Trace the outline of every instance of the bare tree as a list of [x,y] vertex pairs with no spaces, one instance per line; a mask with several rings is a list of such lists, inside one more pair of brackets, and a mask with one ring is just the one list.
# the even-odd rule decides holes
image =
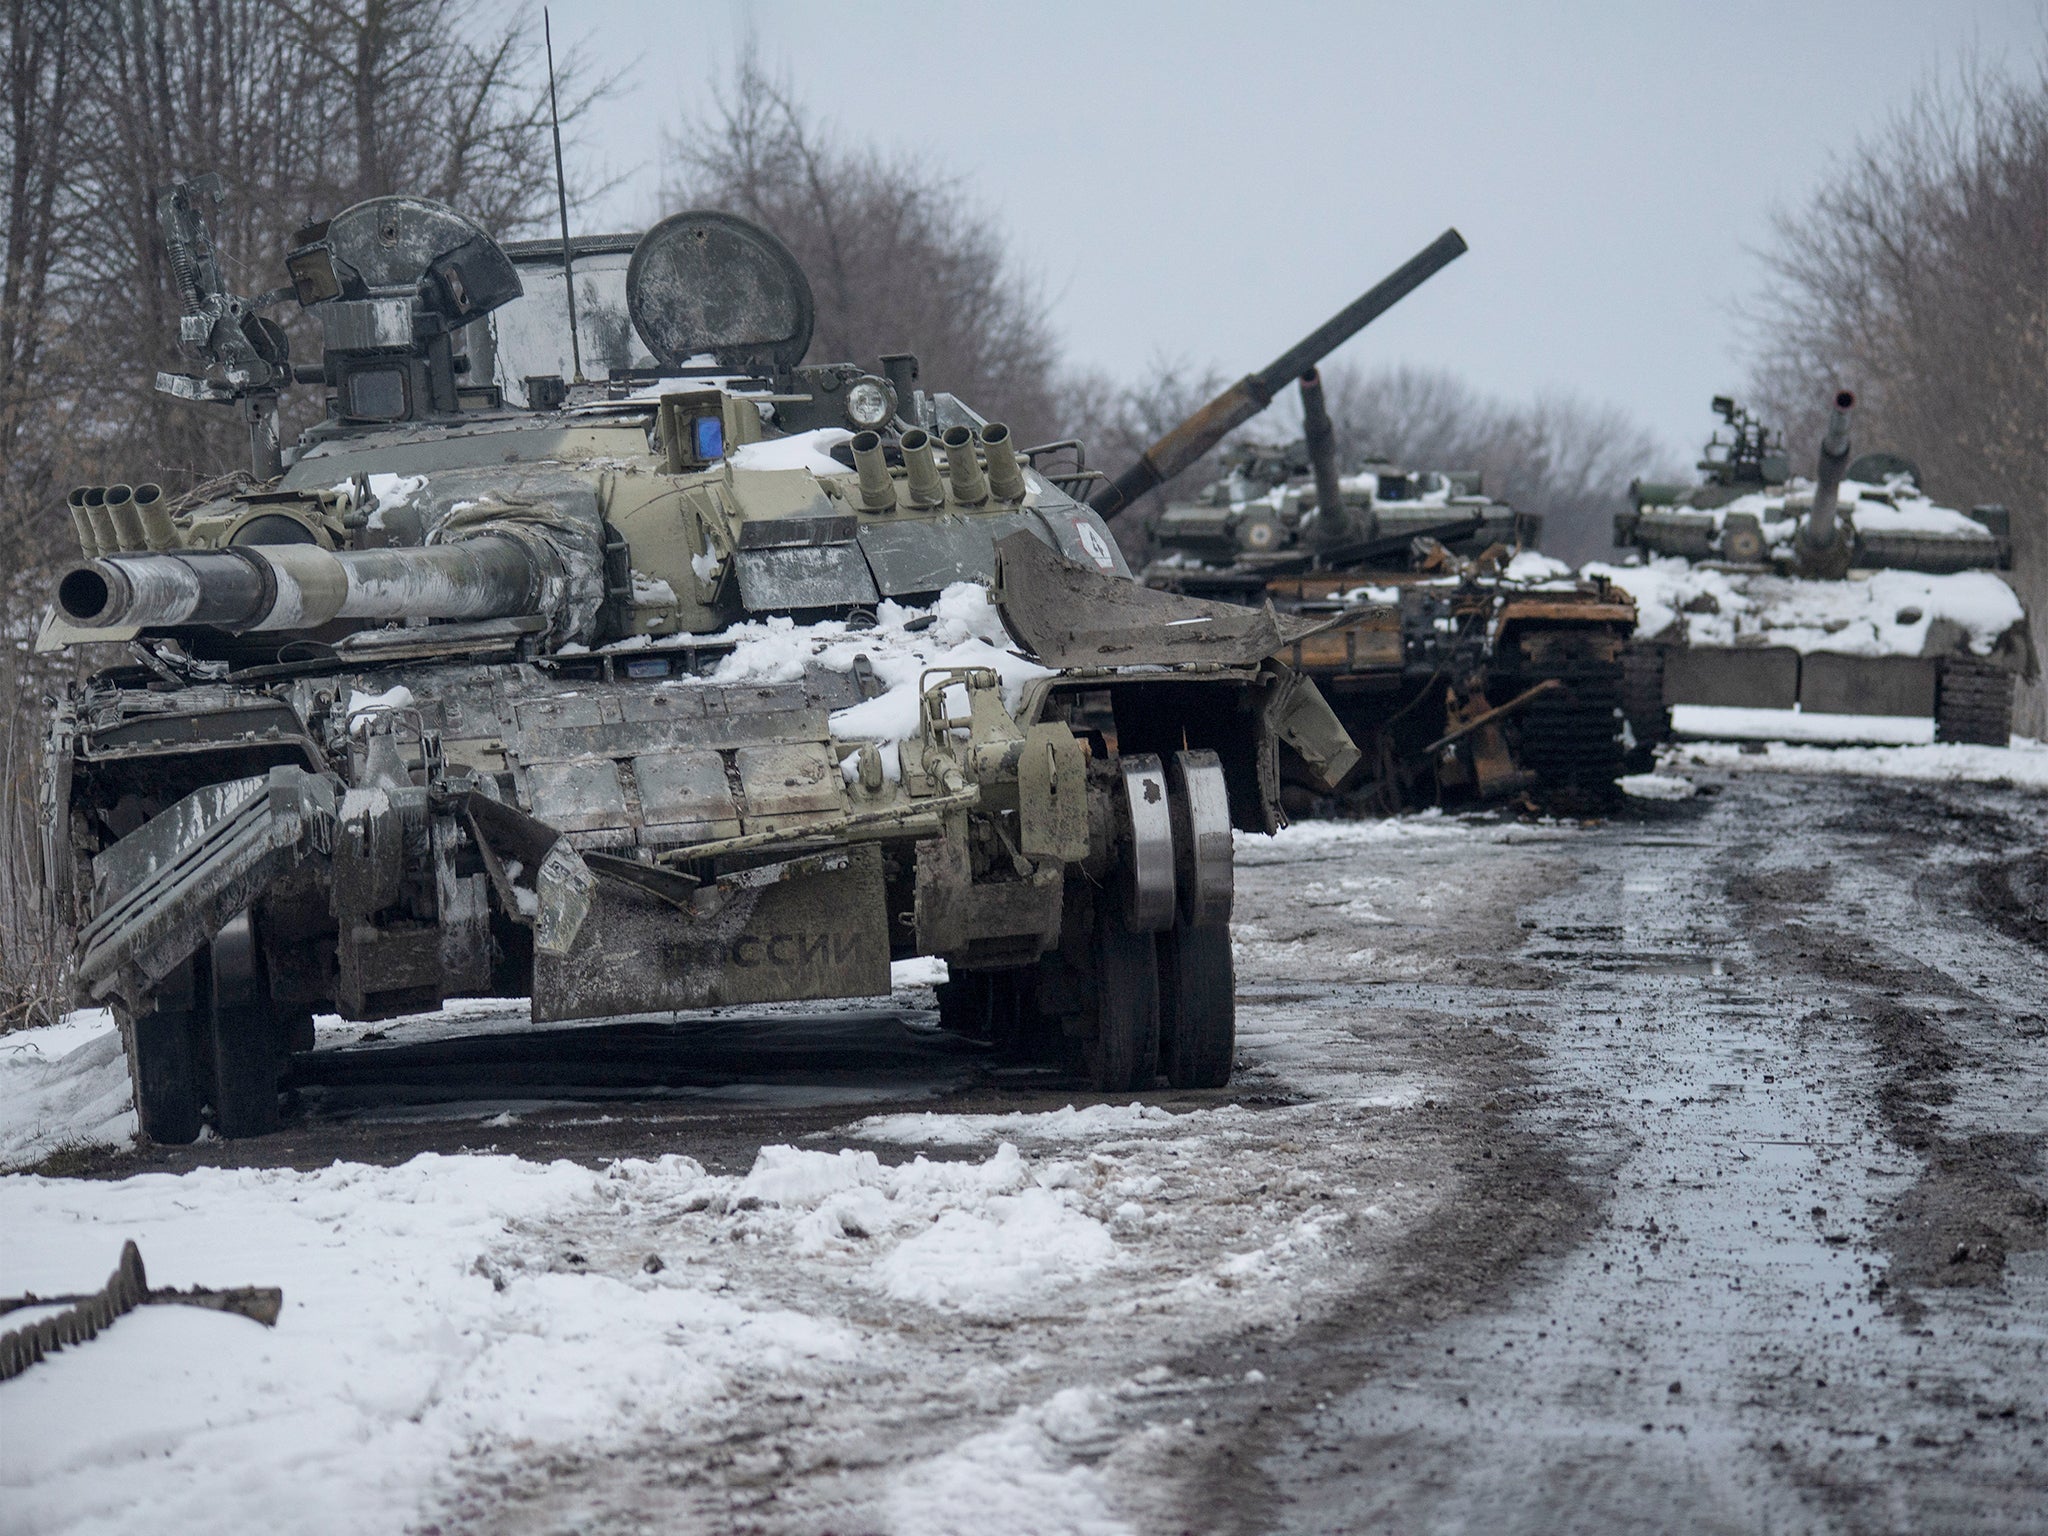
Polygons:
[[77,161],[76,134],[71,130],[82,92],[84,8],[70,0],[7,0],[5,50],[0,63],[6,127],[4,154],[5,200],[0,285],[0,560],[18,570],[23,546],[34,543],[33,512],[61,477],[67,459],[63,403],[44,388],[57,356],[71,343],[60,318],[67,298],[66,255],[82,210],[73,185]]
[[[1188,359],[1157,359],[1135,382],[1119,382],[1097,371],[1067,376],[1060,393],[1065,412],[1062,433],[1084,443],[1089,466],[1115,475],[1132,463],[1161,436],[1218,393],[1226,381],[1213,369],[1198,370]],[[1198,486],[1220,473],[1221,448],[1199,458],[1167,487],[1147,493],[1120,511],[1111,521],[1111,528],[1128,559],[1139,563],[1151,554],[1157,521],[1171,494]]]
[[[1813,451],[1829,392],[1844,385],[1859,392],[1859,439],[1917,459],[1930,493],[1954,504],[2004,503],[2013,511],[2021,587],[2030,593],[2037,627],[2048,604],[2048,46],[2021,73],[2002,74],[1975,62],[1929,82],[1881,132],[1858,146],[1803,205],[1779,213],[1765,258],[1770,280],[1750,313],[1756,344],[1755,388],[1765,409],[1786,424],[1796,459]],[[2048,722],[2039,688],[2022,701],[2022,728],[2040,734]]]
[[[157,189],[170,181],[216,170],[233,190],[211,221],[227,280],[250,296],[278,285],[292,232],[360,198],[403,190],[444,199],[501,233],[532,226],[553,208],[545,87],[529,11],[507,15],[479,0],[3,0],[0,214],[0,624],[0,1023],[56,1006],[61,947],[40,889],[36,799],[44,692],[62,682],[70,662],[35,657],[29,645],[55,563],[74,547],[63,494],[72,483],[156,479],[177,490],[246,461],[246,436],[235,417],[168,400],[151,387],[157,368],[184,366],[171,350],[180,306],[157,228]],[[571,134],[594,93],[603,89],[572,56],[564,60],[564,118]]]
[[673,206],[704,205],[736,212],[763,224],[787,243],[811,279],[819,313],[810,355],[816,360],[870,363],[885,351],[917,352],[927,384],[956,393],[986,415],[1003,418],[1027,442],[1049,436],[1060,417],[1054,377],[1058,352],[1042,295],[1010,262],[1002,230],[953,180],[921,162],[848,145],[797,100],[789,84],[770,75],[751,42],[738,53],[731,82],[717,91],[711,111],[667,138],[667,157],[675,169],[662,194]]

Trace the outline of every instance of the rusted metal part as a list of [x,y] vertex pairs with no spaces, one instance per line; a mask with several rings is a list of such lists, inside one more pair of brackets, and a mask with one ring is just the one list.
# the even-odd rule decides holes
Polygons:
[[1290,379],[1295,379],[1469,248],[1456,230],[1451,228],[1402,266],[1263,369],[1233,384],[1151,445],[1138,460],[1092,498],[1091,504],[1098,513],[1109,517],[1189,466],[1235,428],[1263,410]]
[[1042,663],[1053,668],[1184,664],[1251,665],[1341,620],[1307,619],[1234,604],[1187,598],[1139,585],[1069,561],[1029,534],[1014,534],[997,544],[1001,575],[996,601],[1008,632]]
[[1515,712],[1543,694],[1557,690],[1564,686],[1560,679],[1550,678],[1539,683],[1508,701],[1467,720],[1423,749],[1421,755],[1427,757],[1462,739],[1466,736]]
[[1576,601],[1562,596],[1556,599],[1534,598],[1514,598],[1505,603],[1498,616],[1499,627],[1504,630],[1521,621],[1561,620],[1579,624],[1610,624],[1621,626],[1622,633],[1627,634],[1635,622],[1635,610],[1631,604]]
[[182,1305],[237,1314],[267,1326],[274,1326],[282,1308],[282,1289],[274,1287],[245,1287],[229,1289],[150,1289],[138,1246],[131,1240],[124,1243],[120,1261],[107,1283],[96,1292],[43,1297],[32,1294],[0,1299],[0,1315],[33,1307],[60,1305],[66,1309],[26,1327],[0,1334],[0,1381],[14,1378],[55,1351],[91,1340],[120,1317],[142,1305]]

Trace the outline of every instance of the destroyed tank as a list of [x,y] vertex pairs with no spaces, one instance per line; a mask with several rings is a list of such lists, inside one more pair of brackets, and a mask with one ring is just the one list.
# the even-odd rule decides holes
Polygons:
[[1616,544],[1633,547],[1635,564],[1587,566],[1635,594],[1641,619],[1626,658],[1629,723],[1633,738],[1647,746],[1668,736],[1673,706],[1697,705],[1802,711],[1807,714],[1932,717],[1936,740],[2004,745],[2009,739],[2015,681],[2035,668],[2026,615],[2004,572],[2011,568],[2010,518],[2003,506],[1977,506],[1967,514],[1935,504],[1922,490],[1913,461],[1887,452],[1851,454],[1852,392],[1835,394],[1812,480],[1793,477],[1782,438],[1727,396],[1712,401],[1725,426],[1707,444],[1698,485],[1637,480],[1615,526]]
[[1242,445],[1226,456],[1224,475],[1185,502],[1170,502],[1156,524],[1161,553],[1142,574],[1149,586],[1193,596],[1259,604],[1331,625],[1289,648],[1289,663],[1318,682],[1363,753],[1342,799],[1378,811],[1527,792],[1575,809],[1594,808],[1611,798],[1622,758],[1622,651],[1636,620],[1628,595],[1603,579],[1574,579],[1565,566],[1533,552],[1541,520],[1483,495],[1480,474],[1411,470],[1375,457],[1340,475],[1334,429],[1313,368],[1298,380],[1305,436],[1284,446]]
[[[1356,753],[1313,686],[1273,657],[1300,622],[1150,591],[1132,580],[1100,518],[962,400],[918,388],[915,359],[802,367],[813,314],[805,276],[771,234],[722,212],[678,213],[563,280],[577,247],[507,250],[452,209],[413,197],[378,197],[307,231],[286,262],[295,298],[325,341],[318,364],[293,364],[283,329],[223,287],[201,213],[218,185],[182,184],[162,194],[165,233],[186,301],[181,336],[210,366],[159,387],[245,414],[252,430],[253,472],[173,501],[153,486],[90,488],[72,498],[84,561],[62,576],[41,644],[127,647],[56,705],[46,749],[46,861],[56,901],[75,929],[75,986],[122,1021],[143,1132],[157,1141],[257,1134],[278,1124],[281,1076],[321,1011],[372,1021],[471,996],[527,996],[537,1021],[888,993],[892,958],[943,957],[945,1021],[1008,1047],[1066,1050],[1106,1089],[1221,1086],[1233,1070],[1232,831],[1276,828],[1283,775],[1341,779]],[[297,380],[323,389],[327,413],[288,450],[277,440],[278,393]]]

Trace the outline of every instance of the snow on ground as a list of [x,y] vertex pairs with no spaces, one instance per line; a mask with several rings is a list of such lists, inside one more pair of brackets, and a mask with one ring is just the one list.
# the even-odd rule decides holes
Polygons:
[[[745,1177],[714,1177],[681,1156],[594,1169],[492,1156],[423,1156],[394,1169],[339,1164],[320,1171],[203,1169],[105,1184],[17,1176],[0,1182],[0,1226],[15,1236],[0,1259],[0,1292],[80,1290],[101,1283],[127,1237],[138,1240],[154,1284],[281,1284],[287,1303],[275,1332],[223,1315],[149,1308],[9,1385],[0,1466],[11,1530],[267,1529],[288,1494],[295,1531],[403,1530],[478,1435],[528,1442],[527,1452],[578,1448],[595,1433],[676,1431],[747,1377],[779,1376],[798,1389],[820,1362],[846,1365],[862,1347],[861,1330],[833,1317],[774,1306],[752,1284],[733,1286],[717,1263],[720,1236],[879,1300],[995,1318],[1058,1304],[1117,1259],[1117,1194],[1071,1163],[1029,1164],[1008,1144],[982,1162],[880,1164],[873,1154],[766,1147]],[[633,1227],[666,1261],[601,1273],[552,1234],[577,1222]]]
[[[1259,1111],[1095,1104],[1034,1114],[874,1117],[831,1135],[971,1150],[965,1159],[884,1162],[873,1150],[764,1145],[744,1174],[713,1175],[685,1156],[623,1161],[602,1169],[489,1154],[420,1156],[394,1169],[342,1163],[316,1170],[207,1168],[109,1181],[0,1176],[0,1294],[96,1287],[133,1237],[157,1285],[281,1285],[286,1305],[275,1331],[223,1314],[149,1307],[41,1365],[0,1394],[0,1530],[272,1529],[286,1507],[293,1531],[402,1530],[437,1521],[476,1489],[588,1463],[612,1480],[622,1446],[730,1460],[733,1417],[762,1402],[840,1403],[829,1436],[886,1422],[888,1449],[849,1457],[869,1469],[859,1530],[1120,1531],[1102,1458],[1106,1395],[1166,1390],[1127,1379],[1136,1366],[1243,1327],[1287,1325],[1309,1301],[1355,1280],[1340,1243],[1352,1223],[1410,1219],[1432,1199],[1420,1179],[1382,1188],[1387,1167],[1318,1130],[1331,1102],[1399,1115],[1422,1100],[1426,1085],[1360,1062],[1357,1039],[1313,1008],[1248,1009],[1240,1035],[1263,1059],[1255,1075],[1328,1097]],[[19,1038],[0,1073],[0,1123],[64,1141],[115,1117],[133,1134],[116,1034],[98,1014]],[[1308,856],[1384,838],[1453,838],[1455,823],[1416,817],[1392,831],[1292,837]],[[425,1027],[436,1033],[520,1023],[511,1004],[485,1001],[444,1009]],[[962,1366],[959,1330],[994,1328],[1007,1350]],[[1327,1141],[1336,1155],[1310,1167],[1291,1151]]]
[[[1444,1198],[1430,1166],[1358,1129],[1412,1113],[1443,1088],[1314,996],[1273,995],[1240,1011],[1241,1082],[1261,1107],[1072,1106],[1039,1113],[876,1117],[827,1133],[834,1140],[932,1147],[897,1164],[865,1146],[763,1145],[743,1173],[712,1173],[685,1156],[624,1160],[602,1168],[484,1153],[422,1155],[397,1167],[215,1168],[98,1181],[0,1175],[0,1294],[96,1287],[133,1237],[157,1285],[279,1284],[286,1298],[277,1328],[183,1308],[145,1308],[0,1390],[0,1529],[58,1532],[275,1528],[309,1531],[581,1529],[594,1509],[648,1509],[644,1529],[728,1529],[742,1488],[838,1500],[800,1528],[937,1532],[1122,1531],[1117,1512],[1143,1508],[1145,1459],[1179,1454],[1179,1409],[1141,1405],[1202,1386],[1159,1363],[1255,1328],[1285,1331],[1359,1281],[1358,1241],[1389,1245]],[[1416,973],[1415,931],[1465,932],[1473,868],[1493,844],[1571,832],[1425,815],[1247,838],[1236,949],[1242,978],[1386,980]],[[27,1037],[0,1076],[0,1124],[76,1134],[128,1113],[114,1035],[100,1015]],[[517,1004],[459,1004],[421,1026],[435,1033],[523,1025]],[[1348,929],[1389,932],[1388,952],[1312,935]],[[1402,885],[1376,854],[1396,852],[1425,871]]]
[[131,1145],[137,1132],[129,1075],[117,1026],[106,1009],[73,1012],[58,1024],[0,1035],[0,1171],[33,1165],[55,1153],[71,1149]]
[[1641,565],[1588,564],[1582,574],[1609,578],[1637,600],[1639,637],[1682,636],[1693,646],[1732,646],[1742,637],[1755,636],[1801,651],[1876,656],[1925,654],[1931,626],[1939,619],[1960,627],[1974,652],[1987,655],[2001,636],[2024,617],[2014,589],[1992,572],[1977,570],[1944,575],[1898,570],[1858,571],[1843,581],[1818,581],[1761,573],[1732,572],[1692,563],[1680,557],[1651,557]]
[[59,1292],[99,1285],[128,1237],[138,1241],[154,1285],[281,1284],[286,1307],[274,1332],[235,1316],[149,1307],[7,1386],[0,1467],[9,1530],[272,1530],[286,1507],[295,1532],[406,1530],[450,1463],[481,1433],[560,1445],[618,1418],[662,1426],[713,1400],[736,1369],[802,1370],[808,1359],[846,1357],[855,1339],[832,1322],[722,1297],[704,1275],[642,1274],[627,1279],[564,1273],[561,1256],[506,1236],[509,1226],[553,1221],[578,1207],[609,1208],[629,1198],[685,1199],[721,1185],[684,1158],[597,1172],[571,1164],[427,1155],[392,1170],[340,1164],[315,1172],[204,1169],[106,1184],[16,1176],[0,1181],[0,1225],[13,1236],[0,1257],[0,1292]]
[[1945,744],[1890,746],[1822,746],[1768,742],[1761,748],[1721,742],[1687,742],[1662,749],[1659,761],[1668,768],[1698,766],[1738,771],[1776,771],[1849,774],[1937,782],[2007,783],[2021,788],[2048,790],[2048,745],[2017,736],[2010,747]]
[[899,1536],[955,1536],[970,1530],[981,1536],[1040,1536],[1053,1532],[1082,1536],[1121,1536],[1130,1529],[1111,1513],[1106,1496],[1105,1474],[1093,1466],[1070,1464],[1075,1456],[1099,1450],[1115,1433],[1104,1394],[1096,1388],[1068,1388],[1038,1406],[1018,1410],[998,1428],[976,1436],[922,1466],[898,1485],[888,1505],[889,1529]]
[[[762,1392],[821,1396],[935,1368],[919,1350],[942,1345],[951,1318],[1054,1327],[1096,1313],[1122,1338],[1185,1339],[1201,1329],[1289,1316],[1347,1213],[1312,1201],[1321,1176],[1300,1173],[1269,1197],[1270,1162],[1242,1163],[1203,1137],[1165,1137],[1152,1156],[1126,1146],[1033,1158],[1006,1141],[981,1160],[883,1164],[872,1152],[765,1146],[746,1175],[713,1176],[685,1156],[620,1162],[602,1170],[491,1155],[423,1155],[395,1168],[217,1169],[107,1181],[0,1178],[0,1294],[97,1286],[129,1237],[137,1240],[156,1285],[279,1284],[286,1305],[274,1332],[234,1316],[148,1308],[7,1386],[0,1480],[9,1530],[270,1529],[285,1506],[295,1532],[402,1530],[431,1515],[465,1470],[509,1474],[635,1441],[721,1440],[733,1400]],[[1091,1396],[1061,1389],[975,1433],[972,1404],[957,1405],[930,1457],[908,1456],[886,1501],[896,1532],[952,1530],[977,1491],[1020,1523],[987,1529],[1113,1530],[1096,1479],[1074,1454],[1087,1435]]]

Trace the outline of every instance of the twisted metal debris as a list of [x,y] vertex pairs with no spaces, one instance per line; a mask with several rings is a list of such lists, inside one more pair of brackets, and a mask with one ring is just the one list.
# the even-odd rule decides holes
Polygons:
[[0,1315],[31,1307],[62,1305],[66,1309],[30,1325],[0,1335],[0,1382],[16,1377],[50,1353],[94,1338],[121,1316],[141,1305],[178,1304],[234,1313],[273,1327],[281,1310],[282,1290],[275,1287],[246,1287],[223,1290],[150,1290],[138,1246],[132,1240],[125,1242],[119,1264],[103,1288],[88,1294],[41,1297],[31,1293],[0,1300]]

